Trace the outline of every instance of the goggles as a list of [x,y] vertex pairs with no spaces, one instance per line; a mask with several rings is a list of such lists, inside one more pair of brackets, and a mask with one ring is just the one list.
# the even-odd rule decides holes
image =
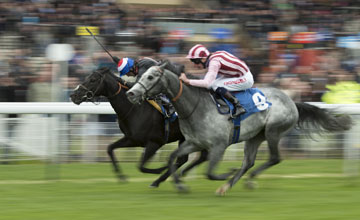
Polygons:
[[200,64],[201,63],[201,59],[199,58],[195,58],[197,59],[191,59],[189,60],[195,64]]

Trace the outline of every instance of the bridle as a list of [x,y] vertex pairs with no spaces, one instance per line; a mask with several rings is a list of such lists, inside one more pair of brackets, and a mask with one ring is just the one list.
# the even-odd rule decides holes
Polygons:
[[[93,73],[101,74],[100,75],[100,82],[94,92],[82,84],[79,84],[79,87],[83,88],[86,92],[84,96],[80,98],[83,100],[88,101],[95,103],[94,99],[96,94],[100,88],[101,84],[102,85],[105,78],[105,76],[97,71]],[[120,93],[122,88],[128,89],[128,87],[124,85],[119,82],[118,83],[118,90],[113,94],[109,96],[106,97],[110,99],[116,96]]]
[[163,71],[162,69],[158,67],[157,69],[161,74],[161,75],[156,81],[150,88],[146,88],[146,86],[142,83],[139,81],[137,82],[145,91],[144,95],[142,96],[147,97],[148,97],[148,92],[153,89],[156,85],[161,79],[161,76],[163,76]]
[[[97,71],[93,72],[99,74],[100,74],[101,80],[100,78],[100,82],[94,91],[91,90],[82,84],[80,84],[79,83],[78,88],[74,89],[76,90],[80,87],[86,91],[85,95],[81,97],[81,100],[84,101],[89,101],[94,103],[95,104],[101,104],[98,102],[96,103],[94,100],[95,96],[99,90],[105,79],[106,75],[101,72]],[[127,90],[130,88],[126,86],[125,86],[120,79],[118,80],[117,81],[118,88],[117,91],[113,94],[105,96],[109,99],[109,100],[117,96],[121,92],[122,88],[126,89]],[[123,121],[132,111],[135,106],[136,105],[131,105],[130,109],[128,111],[125,115],[124,117],[120,118],[120,116],[118,117],[119,121]]]

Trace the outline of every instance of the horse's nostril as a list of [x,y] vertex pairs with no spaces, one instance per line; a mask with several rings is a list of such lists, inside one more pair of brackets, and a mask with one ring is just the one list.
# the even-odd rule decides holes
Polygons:
[[125,94],[129,97],[134,96],[134,93],[130,91],[129,91]]

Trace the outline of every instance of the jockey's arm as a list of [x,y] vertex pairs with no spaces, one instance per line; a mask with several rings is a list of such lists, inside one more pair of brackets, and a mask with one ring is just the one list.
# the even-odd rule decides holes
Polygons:
[[216,60],[212,60],[209,64],[208,72],[206,74],[204,78],[205,79],[191,79],[189,80],[189,84],[193,86],[206,88],[210,88],[212,84],[215,80],[217,76],[219,70],[221,66],[220,62]]

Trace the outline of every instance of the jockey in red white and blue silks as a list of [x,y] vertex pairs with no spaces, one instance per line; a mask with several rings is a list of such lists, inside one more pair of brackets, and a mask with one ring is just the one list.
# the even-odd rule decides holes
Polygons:
[[125,57],[127,58],[123,58],[120,60],[119,61],[117,65],[117,69],[120,75],[120,77],[124,75],[125,75],[131,71],[132,71],[133,66],[134,68],[134,63],[135,63],[133,59],[129,58]]
[[[141,77],[142,74],[146,72],[146,70],[153,66],[158,65],[161,63],[149,57],[145,57],[141,59],[134,60],[130,58],[126,57],[125,58],[119,59],[119,60],[117,64],[117,69],[119,73],[120,77],[126,75],[130,76]],[[174,111],[173,107],[170,103],[170,102],[166,96],[162,94],[161,93],[159,97],[161,100],[161,106],[165,108],[167,117],[173,115]],[[168,62],[165,68],[171,71],[180,75],[180,73],[184,72],[184,67],[183,65],[173,64],[169,62]],[[126,83],[124,84],[130,88],[136,83],[134,82],[125,82]]]

